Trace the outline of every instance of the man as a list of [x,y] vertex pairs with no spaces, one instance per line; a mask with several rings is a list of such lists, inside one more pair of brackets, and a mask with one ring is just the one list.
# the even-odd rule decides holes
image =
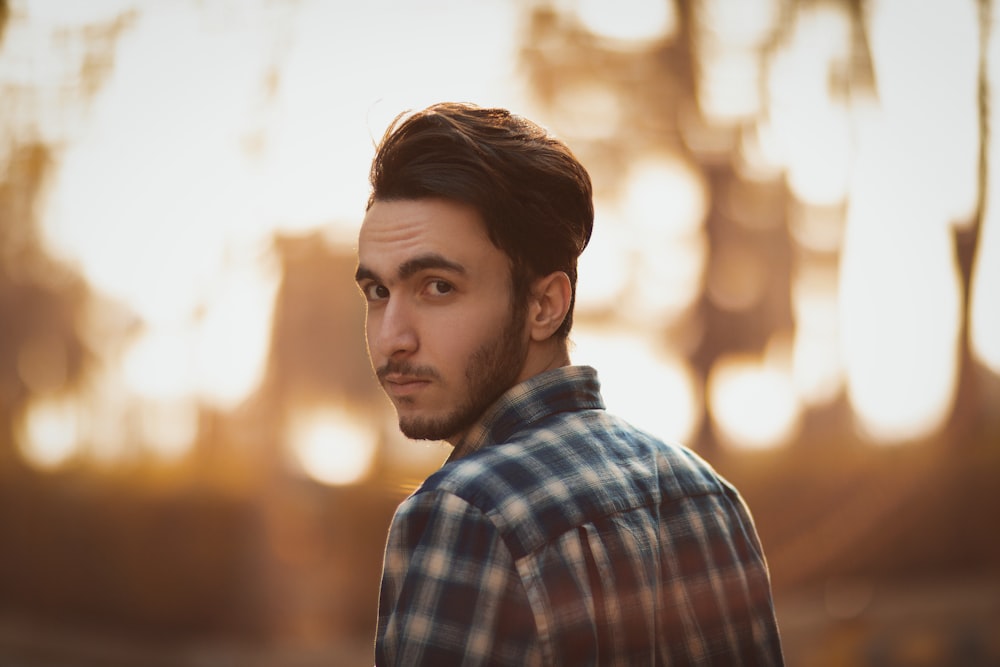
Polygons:
[[359,236],[357,282],[367,301],[366,333],[370,357],[379,381],[397,409],[400,428],[410,438],[448,441],[455,448],[447,462],[398,508],[389,531],[380,597],[376,650],[377,665],[739,665],[778,665],[782,660],[766,565],[751,517],[737,492],[689,449],[661,442],[605,412],[595,370],[570,365],[567,340],[572,322],[577,259],[591,237],[593,214],[591,179],[566,146],[529,121],[503,110],[441,103],[395,121],[381,140],[371,170],[372,192]]

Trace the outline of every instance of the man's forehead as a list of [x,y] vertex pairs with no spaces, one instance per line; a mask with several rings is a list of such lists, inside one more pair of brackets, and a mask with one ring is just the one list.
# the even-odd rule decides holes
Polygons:
[[391,263],[400,263],[404,257],[435,253],[458,263],[462,257],[471,257],[495,247],[487,235],[485,226],[475,209],[464,204],[441,199],[376,201],[368,210],[359,231],[358,252],[363,261],[377,261],[387,253],[393,255]]

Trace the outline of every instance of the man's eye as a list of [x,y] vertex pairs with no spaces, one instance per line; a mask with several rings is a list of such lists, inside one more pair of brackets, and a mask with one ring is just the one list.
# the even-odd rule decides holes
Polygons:
[[388,298],[389,294],[389,290],[383,284],[373,283],[364,287],[363,291],[366,297],[370,300],[380,300]]
[[448,282],[440,280],[434,280],[429,283],[428,290],[434,295],[444,295],[453,291],[454,287]]

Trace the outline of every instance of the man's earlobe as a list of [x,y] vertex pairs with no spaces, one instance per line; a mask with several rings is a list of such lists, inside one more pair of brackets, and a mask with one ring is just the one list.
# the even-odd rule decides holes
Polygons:
[[529,326],[532,340],[540,342],[547,340],[560,328],[569,310],[572,300],[572,289],[568,275],[560,270],[539,278],[535,283],[532,292],[531,308],[529,314]]

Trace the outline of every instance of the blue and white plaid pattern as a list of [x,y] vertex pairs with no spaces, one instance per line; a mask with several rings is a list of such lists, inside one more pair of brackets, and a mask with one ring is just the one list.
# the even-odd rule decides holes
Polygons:
[[595,370],[587,367],[565,367],[539,375],[511,389],[487,412],[445,465],[399,506],[388,534],[379,610],[375,660],[379,666],[531,665],[779,665],[783,662],[766,564],[750,514],[736,490],[690,450],[655,439],[605,411]]

